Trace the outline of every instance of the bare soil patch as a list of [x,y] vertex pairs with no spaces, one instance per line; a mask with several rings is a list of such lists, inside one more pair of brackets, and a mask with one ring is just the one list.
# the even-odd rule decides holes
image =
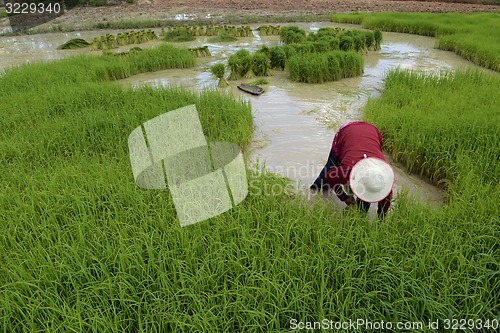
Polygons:
[[189,15],[193,18],[229,17],[238,18],[257,16],[262,17],[290,17],[308,15],[320,15],[334,12],[345,13],[358,11],[363,12],[382,12],[386,11],[417,12],[481,12],[485,11],[496,12],[500,6],[493,5],[429,1],[356,0],[140,0],[133,4],[122,3],[117,5],[101,7],[83,7],[75,8],[53,22],[53,24],[71,24],[76,26],[100,22],[126,20],[169,20],[174,19],[176,15]]

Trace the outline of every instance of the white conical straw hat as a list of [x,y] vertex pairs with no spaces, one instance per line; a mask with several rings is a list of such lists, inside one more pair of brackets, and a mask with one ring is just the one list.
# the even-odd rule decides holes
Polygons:
[[391,166],[386,162],[377,158],[370,157],[368,158],[364,158],[354,165],[351,171],[349,184],[353,193],[361,200],[372,203],[378,202],[385,198],[391,191],[394,183],[394,172]]

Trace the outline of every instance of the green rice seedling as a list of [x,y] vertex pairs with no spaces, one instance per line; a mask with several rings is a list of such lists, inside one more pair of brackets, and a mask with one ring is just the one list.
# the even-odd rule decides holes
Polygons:
[[192,48],[187,49],[196,57],[210,57],[211,55],[210,51],[208,48],[208,46],[202,46],[204,47]]
[[195,40],[196,38],[190,34],[188,30],[184,28],[180,28],[170,31],[168,31],[163,39],[164,40],[170,42],[186,42]]
[[365,44],[367,49],[370,50],[374,50],[375,48],[375,43],[374,32],[370,31],[365,31]]
[[354,15],[332,15],[332,20],[344,22],[355,22],[362,24],[365,28],[407,33],[411,33],[436,37],[438,40],[437,47],[454,52],[467,59],[492,70],[499,71],[500,63],[500,45],[497,32],[500,28],[500,22],[496,13],[473,13],[469,14],[453,13],[370,13],[369,15],[358,13]]
[[266,25],[262,26],[260,26],[257,28],[257,32],[258,30],[260,36],[267,36],[276,35],[280,35],[281,28],[276,26]]
[[315,41],[310,43],[310,45],[312,45],[313,52],[319,53],[331,51],[331,45],[328,40],[323,39],[321,40]]
[[224,77],[225,73],[225,65],[222,63],[218,63],[216,64],[215,64],[210,67],[210,71],[214,77],[218,78],[219,79],[218,83],[218,87],[220,88],[224,88],[230,85],[227,82]]
[[346,34],[343,34],[340,36],[339,43],[340,50],[345,51],[350,51],[354,50],[355,47],[353,38],[350,36]]
[[224,43],[237,41],[239,39],[230,34],[226,33],[222,33],[216,37],[210,38],[208,41],[212,43],[217,43],[222,42]]
[[270,57],[270,48],[266,45],[262,45],[262,46],[258,51],[263,53],[268,57]]
[[305,31],[296,26],[286,26],[281,28],[280,35],[280,39],[284,44],[299,43],[303,43],[306,39],[306,35]]
[[382,32],[378,29],[377,28],[374,32],[374,38],[375,50],[380,50],[381,46],[382,36]]
[[90,50],[94,51],[97,50],[101,49],[102,45],[101,47],[100,39],[96,38],[94,38],[90,45]]
[[295,45],[287,44],[282,46],[283,51],[285,52],[286,58],[287,59],[297,54],[298,54],[297,49],[296,51]]
[[250,79],[255,77],[255,75],[252,69],[252,56],[249,51],[244,49],[239,49],[235,54],[240,60],[240,75],[247,79]]
[[232,54],[228,59],[228,66],[230,70],[230,74],[228,78],[228,80],[238,80],[244,75],[243,71],[243,67],[242,60],[237,54]]
[[165,28],[162,27],[159,36],[160,34],[160,38],[162,38],[166,37],[166,33]]
[[86,40],[79,38],[74,38],[76,39],[72,39],[57,47],[59,48],[56,49],[75,49],[88,47],[90,45]]
[[212,36],[216,35],[214,33],[214,27],[210,25],[206,27],[205,34],[207,36]]
[[321,39],[326,39],[337,36],[338,35],[338,31],[333,28],[326,27],[328,28],[321,28],[315,33],[309,33],[307,36],[307,40],[310,41],[317,41]]
[[252,56],[252,69],[255,75],[258,76],[271,76],[273,75],[271,71],[271,62],[268,56],[263,52],[257,51]]
[[356,33],[353,37],[354,47],[355,51],[360,52],[364,52],[367,50],[366,41],[366,35],[362,32],[358,32],[360,33]]
[[287,60],[286,69],[290,80],[299,82],[310,83],[322,83],[360,75],[363,71],[363,60],[362,56],[354,52],[332,51],[327,53],[318,53],[300,54],[293,56]]
[[286,54],[284,48],[284,47],[279,46],[275,46],[271,48],[270,49],[270,54],[271,68],[275,69],[284,70],[286,61]]

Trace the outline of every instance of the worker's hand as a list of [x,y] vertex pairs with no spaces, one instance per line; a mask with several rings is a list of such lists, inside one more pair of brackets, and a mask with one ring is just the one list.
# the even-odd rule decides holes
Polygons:
[[349,196],[344,202],[347,206],[350,206],[355,204],[356,202],[356,201],[353,196]]

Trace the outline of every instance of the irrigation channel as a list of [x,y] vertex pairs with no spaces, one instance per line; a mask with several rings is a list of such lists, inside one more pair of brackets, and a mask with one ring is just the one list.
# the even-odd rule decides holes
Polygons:
[[[335,131],[342,123],[362,119],[362,109],[369,97],[376,97],[382,89],[385,72],[396,67],[433,72],[479,67],[450,52],[434,49],[434,38],[404,34],[384,32],[380,51],[371,51],[364,55],[365,68],[362,76],[324,84],[309,84],[290,82],[283,72],[275,71],[273,76],[265,78],[270,82],[265,87],[265,93],[259,96],[252,96],[239,91],[236,86],[242,81],[229,81],[230,87],[222,89],[251,101],[255,127],[255,135],[249,150],[250,159],[254,164],[292,179],[294,184],[293,190],[310,195],[307,189],[322,167],[327,157]],[[208,45],[212,57],[198,58],[198,66],[190,69],[162,71],[140,74],[121,81],[123,85],[150,85],[157,86],[180,85],[197,91],[207,88],[215,88],[217,80],[209,73],[210,66],[225,60],[242,47],[254,52],[263,45],[276,45],[279,41],[277,36],[260,37],[255,30],[254,36],[227,43],[208,43],[208,37],[198,37],[196,41],[174,44],[183,47],[197,47]],[[80,37],[89,41],[106,33],[115,34],[121,31],[109,30],[65,33],[57,33],[20,36],[0,37],[0,70],[25,62],[55,59],[82,52],[91,52],[88,48],[81,50],[56,50],[57,46],[72,38]],[[405,190],[418,199],[436,205],[443,201],[442,193],[436,188],[417,176],[409,174],[399,165],[392,163],[396,173],[395,193]],[[324,22],[320,23],[293,23],[307,31],[315,31],[323,26],[357,28],[360,26]],[[138,45],[143,48],[153,46],[162,41],[152,41]],[[115,51],[127,50],[136,45],[131,45]],[[340,201],[335,198],[335,204],[340,205]]]

